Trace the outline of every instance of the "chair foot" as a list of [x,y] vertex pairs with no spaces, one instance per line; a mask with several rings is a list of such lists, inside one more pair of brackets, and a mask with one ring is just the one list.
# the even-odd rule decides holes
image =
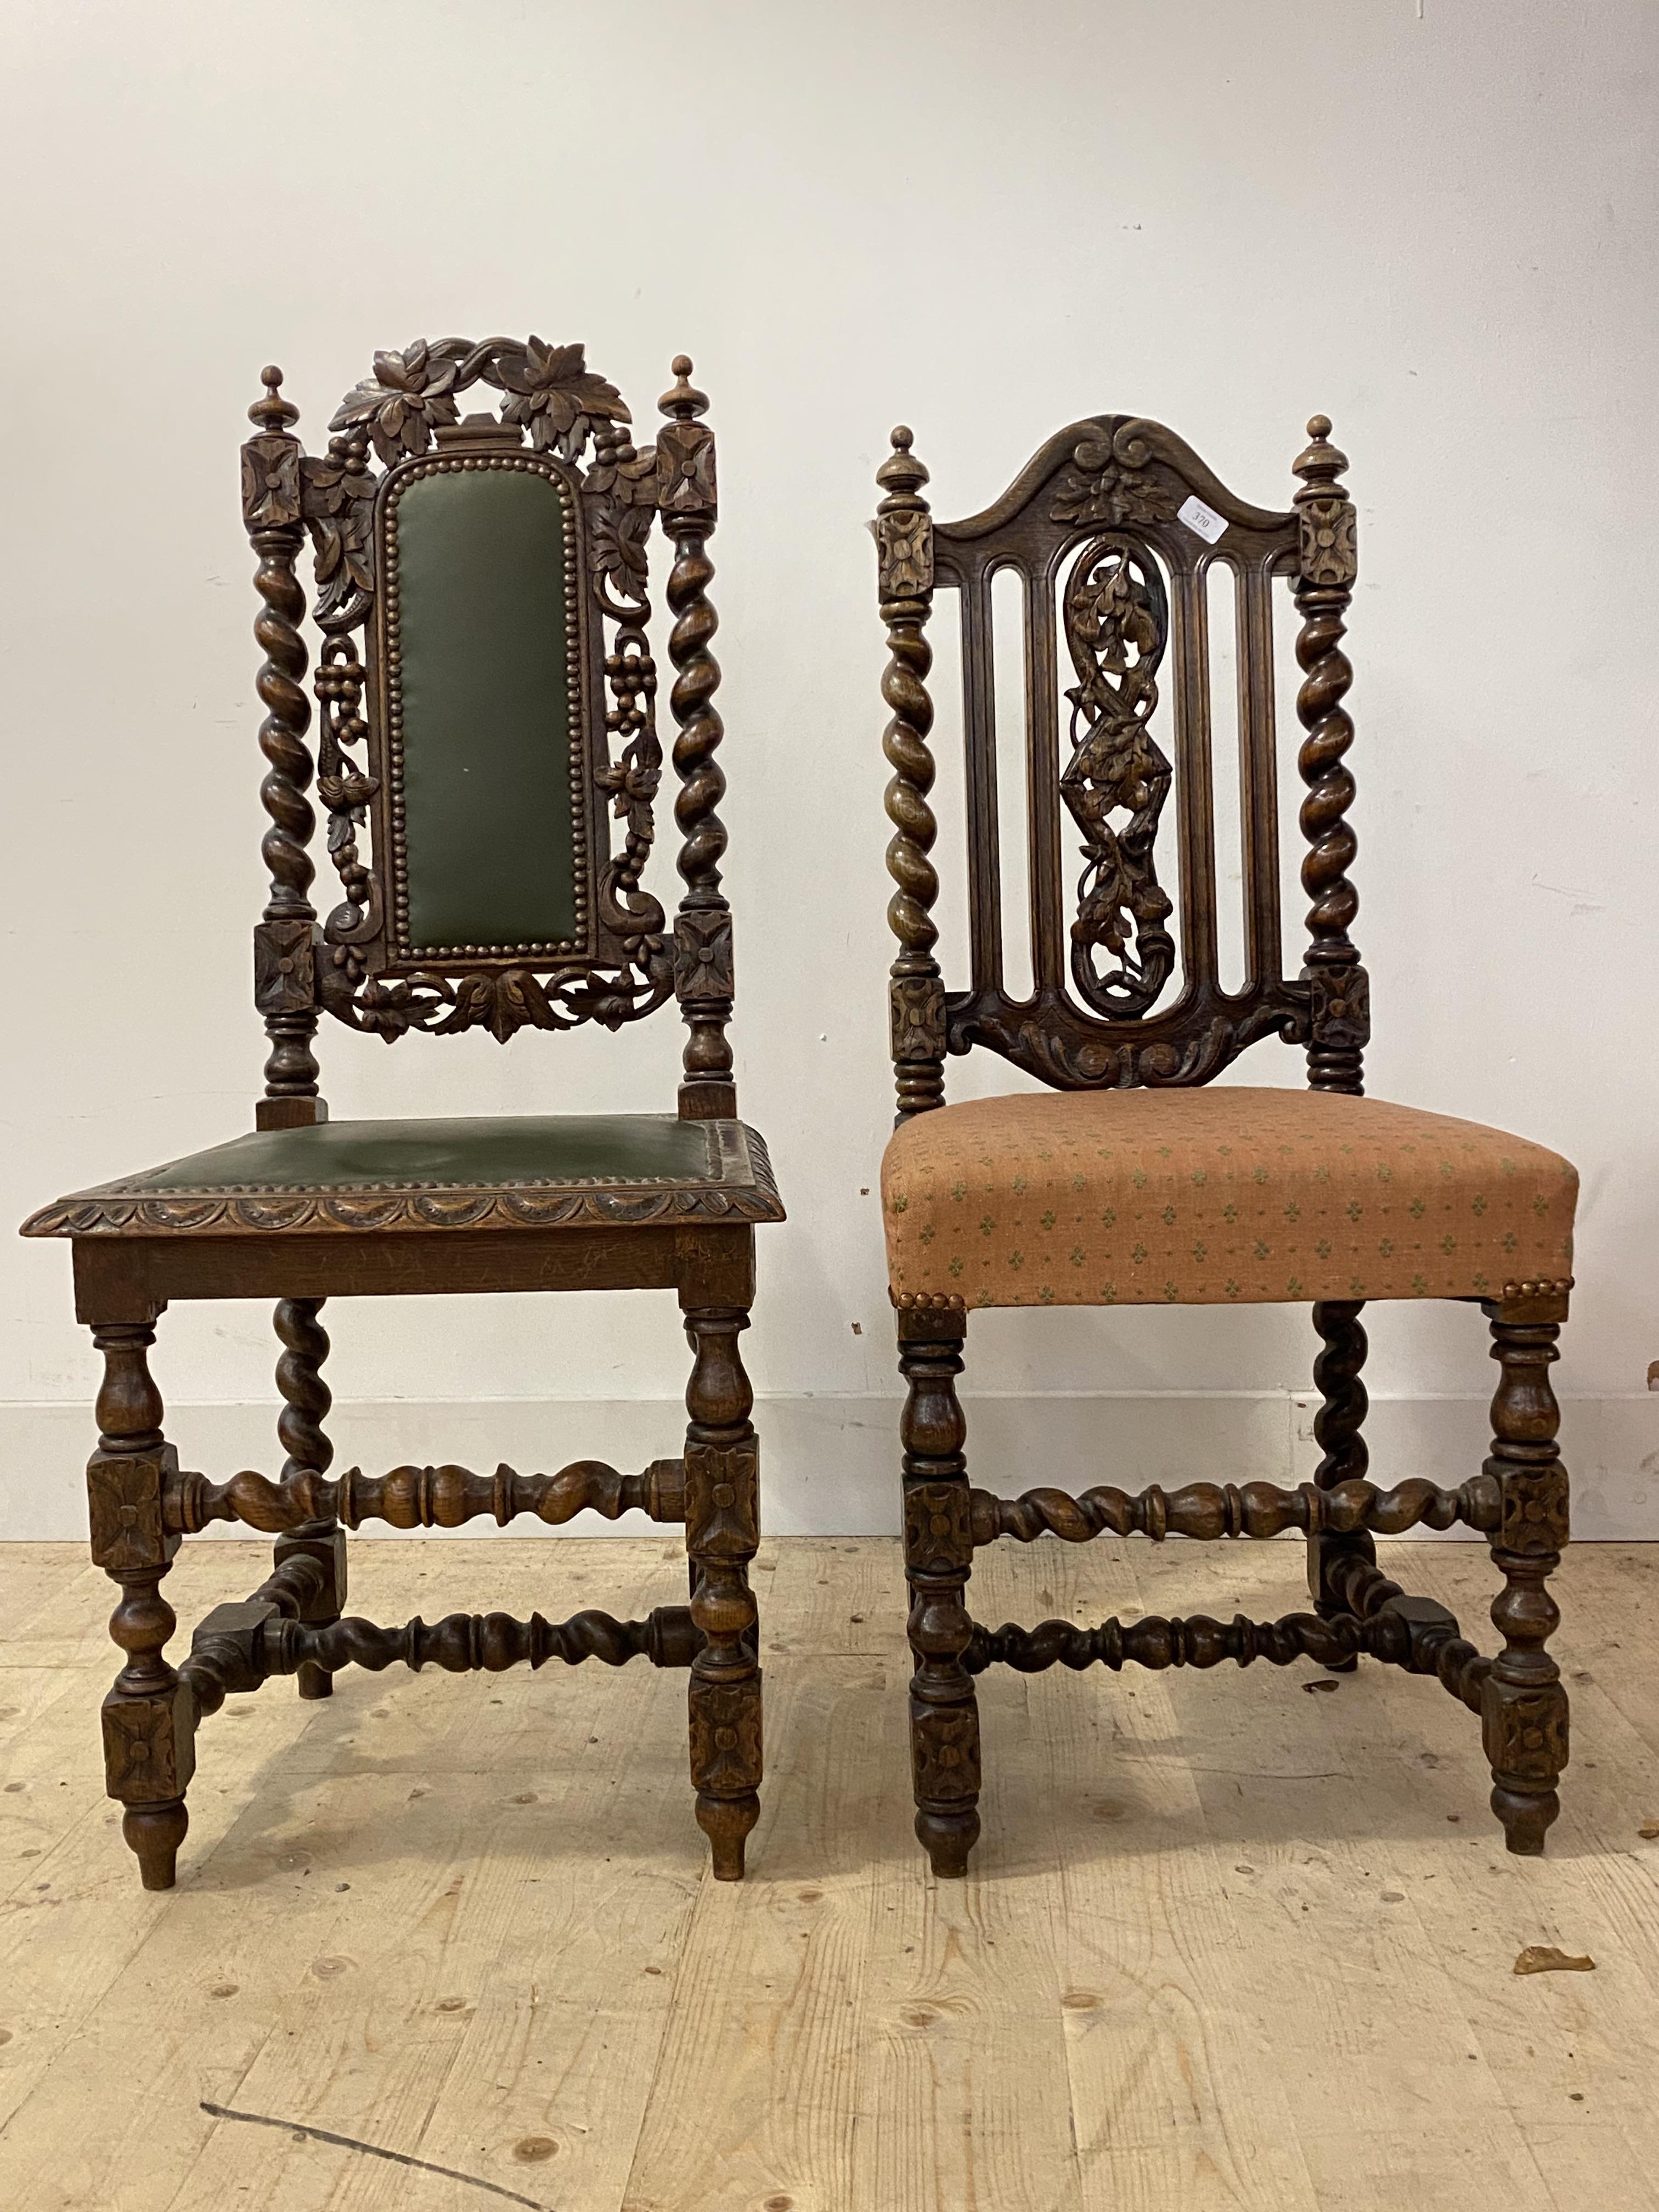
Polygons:
[[331,1673],[312,1662],[302,1662],[295,1673],[299,1697],[304,1700],[315,1700],[331,1697],[333,1691],[333,1677]]
[[1490,1800],[1492,1811],[1504,1829],[1506,1850],[1514,1856],[1543,1856],[1546,1832],[1559,1815],[1559,1797],[1553,1789],[1534,1793],[1516,1791],[1500,1784],[1494,1786]]
[[121,1821],[124,1839],[139,1860],[142,1884],[145,1891],[165,1891],[175,1884],[177,1853],[188,1831],[188,1812],[183,1798],[157,1804],[128,1807]]
[[745,1839],[757,1823],[759,1814],[758,1793],[750,1791],[735,1798],[718,1797],[700,1791],[696,1797],[696,1817],[710,1844],[714,1880],[736,1882],[744,1879]]
[[945,1812],[919,1808],[915,1818],[915,1832],[928,1855],[933,1874],[939,1879],[965,1879],[969,1855],[981,1833],[981,1820],[976,1808],[971,1806]]

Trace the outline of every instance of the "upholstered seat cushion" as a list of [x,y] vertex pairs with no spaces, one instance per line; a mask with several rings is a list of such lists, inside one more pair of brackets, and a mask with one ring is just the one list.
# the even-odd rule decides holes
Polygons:
[[1006,1096],[924,1112],[896,1132],[883,1159],[882,1191],[891,1290],[900,1302],[959,1297],[968,1309],[1043,1304],[1190,1304],[1498,1296],[1509,1283],[1570,1277],[1577,1173],[1565,1159],[1539,1146],[1482,1126],[1376,1100],[1311,1091],[1233,1087]]
[[248,1133],[222,1146],[62,1200],[25,1224],[26,1235],[237,1232],[310,1227],[366,1229],[502,1226],[697,1219],[769,1220],[783,1218],[763,1142],[737,1121],[680,1121],[672,1116],[606,1115],[335,1122]]

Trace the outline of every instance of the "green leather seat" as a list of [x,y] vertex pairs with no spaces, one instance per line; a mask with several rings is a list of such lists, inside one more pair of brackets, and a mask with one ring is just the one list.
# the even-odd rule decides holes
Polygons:
[[64,1199],[38,1212],[24,1227],[30,1235],[258,1230],[304,1225],[322,1207],[331,1224],[370,1227],[475,1225],[482,1215],[539,1226],[556,1220],[782,1219],[763,1142],[738,1121],[685,1121],[670,1115],[620,1115],[343,1121],[259,1132]]

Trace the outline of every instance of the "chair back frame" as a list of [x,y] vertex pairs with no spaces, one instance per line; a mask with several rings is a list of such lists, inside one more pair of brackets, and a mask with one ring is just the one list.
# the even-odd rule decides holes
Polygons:
[[[334,413],[326,454],[305,453],[278,369],[267,369],[242,457],[243,516],[258,564],[260,674],[270,897],[255,933],[255,1001],[271,1041],[258,1127],[296,1126],[325,1119],[313,1043],[321,1013],[392,1042],[414,1029],[441,1036],[482,1026],[502,1042],[523,1027],[560,1030],[592,1019],[613,1029],[650,1014],[674,994],[689,1029],[678,1109],[684,1118],[729,1118],[736,1114],[727,1024],[733,990],[730,910],[721,890],[720,738],[708,541],[718,518],[714,440],[686,356],[677,357],[656,447],[635,449],[621,392],[586,368],[583,349],[531,339],[422,341],[384,355]],[[410,942],[400,787],[397,510],[405,490],[431,474],[491,469],[538,473],[556,483],[564,514],[576,931],[553,943],[431,945]],[[648,644],[647,537],[657,518],[674,547],[669,600],[684,896],[671,938],[661,904],[642,888],[663,757],[654,716],[658,673]],[[324,639],[313,683],[321,713],[317,761],[309,751],[304,596],[295,567],[307,532],[313,542],[317,595],[311,614]],[[320,923],[311,899],[313,768],[343,898]],[[456,395],[482,383],[502,394],[499,414],[459,415]],[[623,825],[613,851],[606,818]]]
[[[943,1103],[943,1058],[983,1044],[1053,1086],[1069,1089],[1202,1084],[1264,1035],[1304,1044],[1312,1087],[1358,1092],[1369,1021],[1365,975],[1351,938],[1353,783],[1344,761],[1353,728],[1340,703],[1352,674],[1339,646],[1356,575],[1354,514],[1325,417],[1313,418],[1292,507],[1278,513],[1243,501],[1173,432],[1144,418],[1104,416],[1073,424],[1048,441],[999,501],[967,521],[936,525],[921,490],[928,479],[906,428],[894,430],[876,522],[881,603],[891,657],[883,683],[889,707],[890,923],[901,947],[892,970],[892,1046],[901,1119]],[[939,588],[959,595],[963,679],[970,977],[967,990],[946,991],[935,955],[932,726],[927,623]],[[1024,591],[1025,748],[1033,991],[1013,998],[1004,980],[992,585],[1004,569],[1019,574]],[[1219,981],[1207,592],[1215,574],[1229,577],[1237,608],[1246,974],[1237,992]],[[1273,642],[1273,583],[1291,577],[1298,607],[1304,858],[1310,941],[1298,976],[1282,974]],[[1171,788],[1179,857],[1181,985],[1172,1002],[1158,1005],[1175,964],[1171,900],[1158,878],[1158,836]],[[1085,866],[1066,933],[1062,801],[1080,833]],[[1173,672],[1173,760],[1150,728],[1165,659]],[[1060,763],[1060,635],[1079,678],[1068,690],[1070,758]]]

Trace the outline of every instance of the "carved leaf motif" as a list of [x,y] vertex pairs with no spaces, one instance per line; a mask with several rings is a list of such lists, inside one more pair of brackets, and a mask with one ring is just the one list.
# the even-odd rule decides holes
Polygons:
[[329,425],[333,432],[365,428],[383,462],[390,465],[404,455],[416,456],[428,448],[434,426],[453,424],[459,413],[452,394],[459,363],[452,350],[439,353],[418,339],[399,352],[376,353],[374,375],[360,383],[337,409]]
[[374,590],[372,515],[377,480],[361,466],[349,466],[344,456],[331,454],[326,457],[307,456],[302,465],[304,514],[312,536],[314,552],[314,573],[320,593],[315,617],[325,625],[335,613],[350,607],[356,595],[369,595]]
[[642,599],[648,576],[647,540],[656,507],[619,498],[616,492],[604,492],[588,500],[590,568],[597,578],[609,580],[619,598],[638,604]]
[[540,981],[527,970],[514,969],[497,974],[471,974],[454,985],[453,1010],[434,1027],[434,1034],[447,1035],[479,1025],[487,1027],[498,1042],[505,1042],[526,1025],[545,1029],[566,1026],[556,1019]]
[[502,420],[529,429],[532,447],[538,450],[555,449],[570,460],[578,456],[597,421],[627,422],[632,418],[617,388],[605,379],[586,370],[583,346],[550,346],[533,334],[521,352],[502,347],[495,355],[493,379],[510,395],[502,410]]
[[[391,1042],[410,1029],[429,1029],[453,1000],[455,994],[441,978],[422,975],[408,978],[368,978],[353,1002],[356,1024]],[[326,994],[331,1011],[340,1011],[333,993]]]
[[1121,525],[1167,520],[1174,515],[1180,497],[1176,489],[1156,478],[1147,469],[1126,463],[1114,453],[1110,446],[1097,440],[1081,440],[1073,452],[1074,467],[1063,477],[1049,507],[1050,519],[1056,522]]

